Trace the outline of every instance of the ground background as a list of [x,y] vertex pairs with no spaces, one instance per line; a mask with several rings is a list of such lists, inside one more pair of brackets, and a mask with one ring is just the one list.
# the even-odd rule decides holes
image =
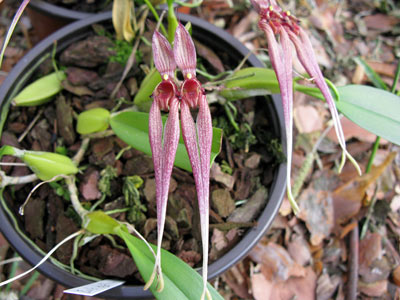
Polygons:
[[[323,139],[312,167],[303,183],[298,199],[302,212],[296,217],[292,214],[286,198],[272,227],[248,257],[213,282],[225,299],[400,299],[400,251],[400,147],[381,140],[370,176],[359,177],[349,162],[341,174],[336,173],[340,152],[333,132],[328,132],[328,138]],[[308,31],[325,76],[339,86],[351,83],[371,84],[362,68],[354,59],[361,56],[391,87],[400,53],[400,5],[396,1],[350,0],[325,1],[321,0],[304,0],[300,1],[282,1],[286,8],[299,18],[303,27]],[[252,49],[266,48],[264,35],[257,28],[257,14],[251,10],[248,1],[205,0],[200,8],[193,8],[191,12],[228,31]],[[328,124],[330,117],[324,103],[301,94],[296,94],[294,107],[295,125],[294,155],[292,183],[295,183],[298,172],[306,157]],[[0,84],[12,67],[39,40],[25,15],[7,51],[0,75]],[[344,118],[342,122],[349,150],[364,171],[376,137]],[[63,287],[40,275],[20,299],[96,299],[87,297],[62,295]],[[1,43],[19,1],[5,1],[0,11],[0,39]],[[13,251],[0,235],[0,259],[12,256]],[[12,283],[9,290],[19,294],[27,285],[27,279]],[[0,280],[8,277],[9,268],[0,266]],[[296,63],[297,72],[301,74],[304,70]],[[21,263],[18,270],[24,270],[27,266]],[[261,52],[260,56],[268,63],[267,57]],[[348,292],[356,286],[357,294]],[[13,299],[10,294],[1,299]]]

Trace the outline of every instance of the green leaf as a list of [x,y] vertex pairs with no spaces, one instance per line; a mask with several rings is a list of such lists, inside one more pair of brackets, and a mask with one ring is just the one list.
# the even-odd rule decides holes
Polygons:
[[134,104],[135,104],[141,108],[144,109],[148,110],[150,108],[151,102],[152,101],[151,96],[155,88],[161,81],[161,76],[158,71],[154,68],[152,68],[150,72],[146,76],[142,82],[142,83],[134,99]]
[[370,67],[366,61],[359,57],[355,58],[356,63],[364,68],[364,70],[367,76],[371,81],[374,85],[376,87],[383,90],[389,90],[387,86],[380,76]]
[[231,80],[227,81],[225,85],[225,89],[223,89],[218,93],[227,100],[236,100],[246,98],[250,96],[272,94],[281,92],[279,86],[275,73],[272,69],[265,68],[249,67],[250,68],[245,68],[238,71],[233,74]]
[[337,108],[348,118],[358,125],[381,137],[399,145],[400,145],[400,119],[399,115],[400,109],[400,97],[386,91],[373,87],[361,85],[350,85],[338,88],[340,95],[340,101],[336,102]]
[[15,155],[15,148],[11,146],[5,145],[0,148],[0,159],[5,155]]
[[[161,264],[164,277],[164,281],[165,285],[163,291],[159,293],[156,290],[156,279],[153,283],[150,288],[153,294],[157,299],[168,300],[185,300],[200,299],[203,289],[203,284],[202,277],[192,268],[177,257],[167,251],[162,249],[161,252]],[[148,281],[153,270],[155,261],[153,255],[143,241],[121,230],[117,230],[117,234],[122,238],[127,245],[144,280],[144,281]],[[208,283],[208,288],[213,300],[223,300],[223,297]],[[151,245],[155,252],[157,246]]]
[[87,134],[104,131],[108,128],[109,124],[110,112],[103,108],[95,108],[82,112],[78,117],[77,122],[77,126],[76,130],[80,135]]
[[[110,120],[110,124],[116,135],[129,145],[151,156],[151,152],[148,134],[149,113],[126,111],[113,115]],[[187,171],[191,172],[191,166],[182,136],[181,135],[179,142],[175,159],[175,166],[179,167]],[[211,154],[211,165],[220,151],[222,138],[222,130],[218,128],[213,128],[213,136]],[[164,125],[167,118],[163,117],[162,117]]]
[[14,105],[19,106],[34,106],[43,104],[51,100],[53,96],[60,92],[63,88],[61,82],[66,78],[66,74],[62,71],[58,71],[45,76],[33,82],[24,88],[12,101]]

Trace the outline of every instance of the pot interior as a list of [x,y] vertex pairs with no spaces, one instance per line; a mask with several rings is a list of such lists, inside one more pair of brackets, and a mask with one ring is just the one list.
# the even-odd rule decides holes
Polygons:
[[[16,66],[5,81],[0,90],[1,109],[0,130],[3,131],[10,106],[11,99],[32,79],[36,70],[44,61],[50,57],[53,46],[53,41],[57,41],[57,54],[61,52],[74,42],[87,38],[90,34],[92,24],[103,24],[106,28],[110,28],[110,13],[104,13],[89,19],[72,24],[62,29],[40,43]],[[285,178],[285,169],[283,163],[276,166],[268,193],[268,200],[257,220],[258,225],[248,230],[238,243],[224,255],[209,266],[209,278],[213,278],[220,274],[237,262],[252,248],[270,225],[279,207],[284,193]],[[217,53],[221,53],[233,61],[238,62],[247,54],[247,49],[229,35],[222,31],[198,19],[180,14],[179,19],[184,23],[190,20],[193,25],[193,38],[213,49]],[[5,236],[24,258],[32,264],[36,264],[44,254],[28,237],[23,231],[20,223],[13,217],[14,213],[2,195],[1,199],[2,207],[0,211],[0,217],[7,224],[2,224],[2,230]],[[51,258],[52,263],[46,262],[40,269],[43,273],[67,286],[73,287],[89,283],[89,280],[65,271],[61,263]],[[279,97],[273,97],[267,101],[262,97],[260,98],[268,108],[267,117],[271,126],[273,134],[283,143],[284,139],[283,118],[279,103]],[[122,299],[126,297],[151,297],[151,293],[143,291],[142,286],[133,286],[125,285],[102,294],[101,296]],[[249,65],[259,67],[263,65],[252,55],[249,60]]]

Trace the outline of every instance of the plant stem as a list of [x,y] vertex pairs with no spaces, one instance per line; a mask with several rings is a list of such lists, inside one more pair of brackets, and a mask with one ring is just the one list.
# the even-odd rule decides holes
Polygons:
[[399,81],[400,75],[400,58],[397,65],[397,67],[393,83],[391,90],[391,91],[394,95],[397,87],[397,82]]
[[371,169],[375,156],[379,146],[380,140],[381,139],[380,136],[377,136],[373,146],[372,152],[369,159],[366,169],[365,173],[369,173]]
[[[7,280],[0,283],[0,287],[8,284],[25,276],[36,269],[37,268],[47,260],[57,249],[70,240],[83,233],[84,231],[85,230],[80,230],[70,235],[64,239],[48,252],[36,265],[27,271]],[[7,286],[6,291],[8,287],[9,286]]]
[[30,183],[35,181],[38,180],[38,177],[34,174],[27,175],[18,177],[6,176],[4,172],[0,171],[0,180],[1,178],[0,188],[2,188],[9,185],[13,185]]
[[36,272],[32,274],[28,281],[24,286],[20,293],[20,296],[22,296],[26,294],[32,286],[37,279],[39,277],[40,273],[36,271]]
[[71,201],[72,204],[74,209],[78,214],[81,218],[83,220],[85,216],[88,212],[86,209],[84,209],[79,200],[78,195],[77,189],[75,183],[75,177],[73,176],[68,176],[65,180],[68,187],[69,192]]
[[[148,7],[152,13],[155,18],[157,22],[161,19],[160,18],[157,12],[154,7],[149,0],[144,0],[145,3]],[[168,34],[164,26],[162,25],[164,24],[160,24],[161,29],[163,32],[164,36],[168,36]]]
[[358,223],[350,234],[350,249],[348,265],[349,271],[348,279],[347,292],[346,300],[356,300],[357,298],[358,275],[359,263],[358,265],[359,257],[359,234]]
[[374,194],[372,198],[371,202],[366,219],[362,227],[360,237],[361,241],[365,236],[368,228],[369,222],[372,216],[374,209],[375,204],[377,200],[377,193],[380,187],[379,182],[378,183],[375,189]]
[[74,163],[78,166],[81,161],[82,160],[85,153],[89,145],[90,140],[91,139],[87,137],[85,138],[84,138],[78,151],[72,159]]

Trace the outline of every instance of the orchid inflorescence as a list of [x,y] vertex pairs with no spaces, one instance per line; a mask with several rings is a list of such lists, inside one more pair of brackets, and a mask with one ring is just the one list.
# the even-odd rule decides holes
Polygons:
[[[330,110],[332,116],[337,137],[342,150],[342,157],[339,169],[339,173],[344,165],[347,156],[356,168],[359,174],[361,174],[361,170],[356,162],[346,149],[345,140],[338,113],[331,93],[317,62],[312,46],[311,42],[307,34],[300,26],[300,21],[288,11],[285,11],[277,5],[276,0],[251,0],[254,7],[259,13],[259,27],[265,32],[268,43],[268,50],[272,66],[276,74],[279,83],[284,113],[287,143],[287,194],[290,202],[295,213],[299,211],[298,206],[293,197],[290,184],[292,140],[293,114],[293,82],[292,75],[293,71],[292,62],[292,44],[295,46],[297,57],[306,71],[320,90],[326,101]],[[280,43],[276,40],[276,35],[280,35]]]
[[[183,138],[188,154],[192,169],[196,187],[200,213],[201,231],[203,250],[203,290],[202,299],[209,296],[206,286],[207,278],[209,226],[209,183],[212,130],[211,116],[204,90],[196,77],[196,53],[194,44],[189,33],[183,25],[179,24],[176,30],[173,50],[167,39],[156,30],[153,36],[152,43],[154,63],[162,78],[162,82],[158,84],[153,93],[153,102],[150,110],[149,121],[149,136],[154,165],[156,186],[158,239],[156,260],[153,273],[145,287],[150,286],[156,275],[158,279],[158,290],[162,290],[163,286],[160,251],[164,228],[170,180],[176,152],[180,134],[179,117],[179,110]],[[185,78],[179,86],[175,78],[175,71],[177,65]],[[164,130],[161,115],[161,110],[169,110],[168,118],[165,125]],[[190,113],[190,108],[198,108],[196,125]]]

